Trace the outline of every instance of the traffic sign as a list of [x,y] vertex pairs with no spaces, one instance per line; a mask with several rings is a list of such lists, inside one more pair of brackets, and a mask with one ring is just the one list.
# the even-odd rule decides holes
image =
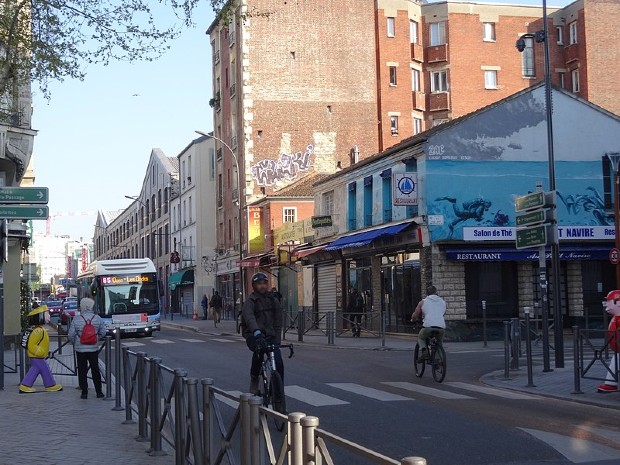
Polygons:
[[533,226],[544,223],[552,223],[556,221],[555,214],[555,209],[539,209],[541,210],[536,210],[519,215],[516,216],[516,223],[517,227]]
[[609,261],[614,265],[618,265],[620,262],[620,250],[617,248],[612,248],[609,254]]
[[40,206],[32,205],[34,206],[22,205],[13,206],[5,205],[0,205],[0,218],[7,219],[33,219],[46,220],[49,215],[49,208],[46,206]]
[[49,189],[46,187],[2,187],[0,190],[0,204],[47,204],[49,200]]
[[549,225],[540,225],[516,230],[516,248],[520,249],[540,247],[550,244],[557,243],[557,239],[554,235],[555,228]]
[[552,208],[555,204],[555,191],[543,192],[541,191],[532,193],[516,198],[515,203],[515,211],[520,212],[544,208]]

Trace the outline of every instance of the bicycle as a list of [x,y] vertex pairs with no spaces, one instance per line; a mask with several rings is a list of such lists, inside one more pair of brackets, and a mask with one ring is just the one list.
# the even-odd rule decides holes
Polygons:
[[427,359],[422,359],[420,356],[420,346],[417,342],[414,351],[414,363],[415,373],[418,378],[422,377],[424,373],[426,365],[431,365],[433,378],[436,382],[440,383],[445,379],[447,366],[446,353],[441,343],[438,338],[439,331],[433,331],[430,337],[427,338],[427,348],[429,355]]
[[[257,352],[262,358],[260,377],[262,382],[259,383],[259,395],[262,399],[262,405],[268,409],[271,405],[272,410],[284,415],[287,415],[283,380],[276,368],[275,354],[274,351],[277,347],[284,348],[288,348],[290,352],[288,358],[292,358],[294,354],[294,348],[292,344],[284,345],[268,344],[264,350],[257,349]],[[283,431],[286,422],[277,417],[274,417],[274,422],[278,431]]]

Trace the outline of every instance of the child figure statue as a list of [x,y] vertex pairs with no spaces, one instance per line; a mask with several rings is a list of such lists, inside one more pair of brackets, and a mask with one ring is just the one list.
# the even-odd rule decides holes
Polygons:
[[616,371],[620,364],[620,341],[617,341],[617,337],[620,330],[620,290],[615,290],[608,293],[606,300],[605,311],[611,315],[612,317],[608,327],[609,333],[609,348],[615,352],[610,363],[608,372],[604,383],[598,386],[598,392],[603,393],[618,392],[618,387],[617,378],[618,374]]
[[27,316],[29,328],[23,335],[21,343],[22,347],[26,348],[28,357],[30,358],[31,367],[23,379],[19,387],[20,393],[29,393],[36,392],[36,388],[32,387],[40,373],[46,391],[60,391],[63,389],[61,385],[56,383],[52,374],[46,361],[49,351],[49,337],[47,332],[43,326],[45,322],[45,314],[47,311],[47,306],[43,305],[33,309]]

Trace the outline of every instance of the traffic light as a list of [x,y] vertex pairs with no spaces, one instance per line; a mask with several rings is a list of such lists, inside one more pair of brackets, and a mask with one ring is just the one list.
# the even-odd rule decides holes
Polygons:
[[8,262],[8,220],[4,219],[0,221],[0,263]]

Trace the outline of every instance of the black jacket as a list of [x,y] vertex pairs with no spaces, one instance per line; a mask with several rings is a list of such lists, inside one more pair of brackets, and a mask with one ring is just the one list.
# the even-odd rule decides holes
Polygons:
[[277,344],[281,342],[283,313],[279,301],[269,292],[263,295],[253,292],[246,300],[242,308],[242,325],[243,337],[247,339],[258,329],[268,338],[273,338]]

